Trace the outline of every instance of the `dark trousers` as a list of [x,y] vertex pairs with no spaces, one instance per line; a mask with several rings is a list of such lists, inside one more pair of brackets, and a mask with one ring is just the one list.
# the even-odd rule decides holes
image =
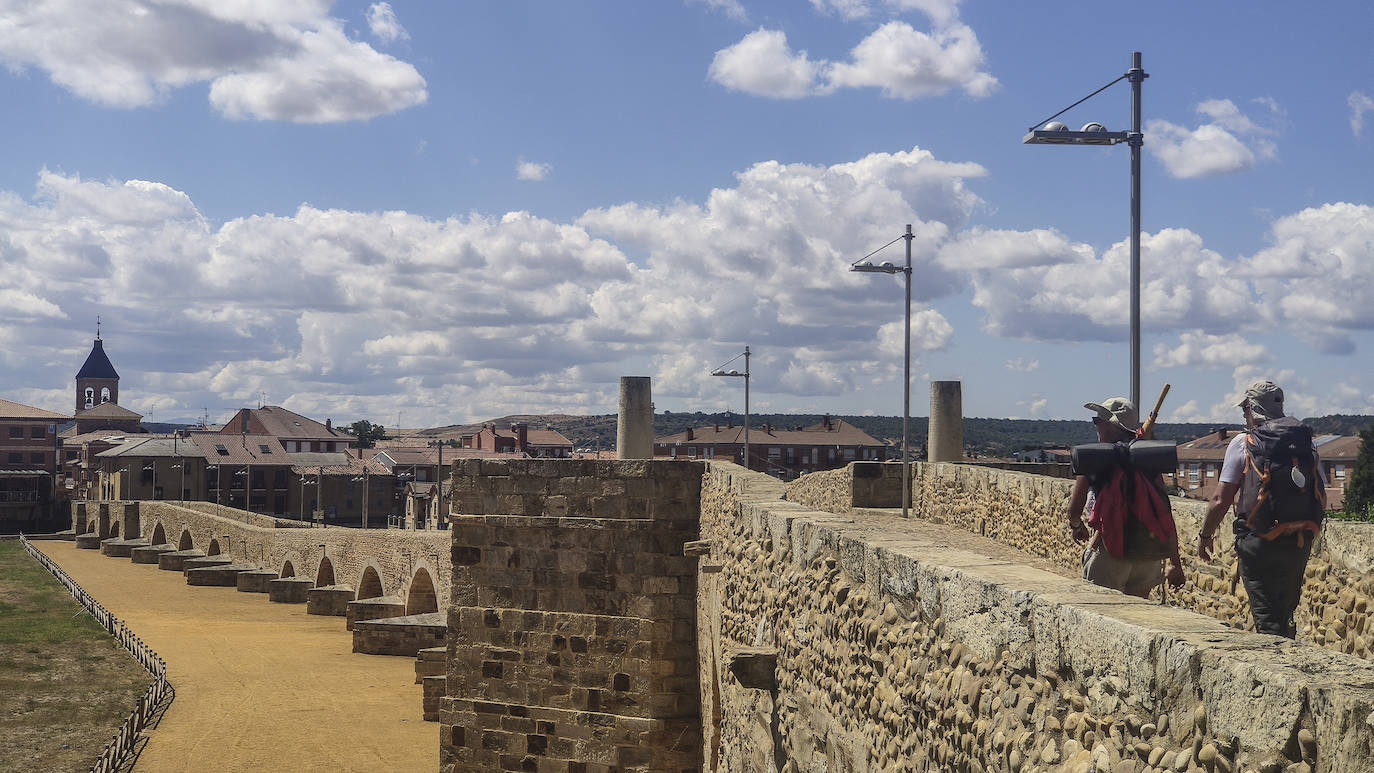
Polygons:
[[1288,536],[1270,542],[1252,534],[1237,537],[1235,545],[1240,564],[1240,569],[1257,631],[1293,639],[1296,634],[1294,615],[1300,600],[1306,566],[1312,547],[1312,538],[1307,536],[1300,547],[1295,536]]

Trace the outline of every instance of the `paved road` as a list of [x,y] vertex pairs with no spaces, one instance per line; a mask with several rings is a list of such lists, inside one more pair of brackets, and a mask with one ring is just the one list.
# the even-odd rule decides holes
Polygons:
[[187,587],[182,574],[74,548],[73,542],[41,542],[36,544],[164,658],[178,696],[137,762],[135,773],[182,773],[186,771],[436,771],[438,767],[438,725],[422,722],[421,686],[414,684],[414,660],[407,658],[353,654],[343,618],[306,615],[304,605],[270,604],[264,594],[239,593],[235,588]]

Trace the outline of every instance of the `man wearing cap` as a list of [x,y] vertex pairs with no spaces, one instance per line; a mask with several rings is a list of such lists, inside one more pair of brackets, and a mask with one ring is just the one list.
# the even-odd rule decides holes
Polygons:
[[[1128,594],[1144,598],[1162,581],[1160,558],[1154,557],[1144,558],[1112,555],[1100,539],[1095,539],[1084,553],[1083,577],[1095,584],[1116,589]],[[1136,406],[1127,398],[1113,397],[1098,403],[1086,403],[1085,407],[1095,412],[1092,421],[1097,431],[1099,443],[1131,442],[1136,438],[1139,421]],[[1086,506],[1090,513],[1094,511],[1097,496],[1107,482],[1105,474],[1098,479],[1077,475],[1068,506],[1068,518],[1074,540],[1081,543],[1089,540],[1091,533],[1081,516]],[[1185,577],[1174,539],[1169,547],[1171,552],[1168,578],[1171,586],[1180,587]],[[1166,509],[1168,500],[1163,495],[1163,478],[1155,475],[1152,484],[1158,487]],[[1094,521],[1100,528],[1101,521]]]
[[[1250,500],[1254,495],[1243,483],[1247,474],[1247,432],[1237,434],[1228,445],[1219,477],[1220,485],[1214,493],[1199,537],[1198,554],[1204,560],[1209,560],[1214,549],[1214,537],[1226,513],[1234,502],[1237,506],[1233,529],[1239,566],[1257,631],[1295,639],[1296,629],[1293,616],[1300,600],[1305,570],[1313,541],[1296,534],[1266,540],[1249,529],[1248,515],[1256,503]],[[1256,382],[1248,388],[1238,405],[1242,410],[1248,431],[1285,416],[1283,390],[1272,382],[1266,380]],[[1314,468],[1319,469],[1314,446]]]

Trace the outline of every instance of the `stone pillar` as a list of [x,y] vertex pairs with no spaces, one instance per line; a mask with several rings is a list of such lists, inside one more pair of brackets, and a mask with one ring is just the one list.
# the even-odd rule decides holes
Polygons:
[[652,459],[653,427],[653,409],[650,376],[622,376],[620,380],[619,410],[617,436],[617,459]]
[[932,462],[964,461],[962,418],[962,387],[960,381],[931,381],[931,398],[928,435],[928,460]]

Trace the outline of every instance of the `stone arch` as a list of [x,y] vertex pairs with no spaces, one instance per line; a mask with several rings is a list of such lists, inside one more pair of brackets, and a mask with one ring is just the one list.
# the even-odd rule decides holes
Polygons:
[[98,527],[98,521],[92,520],[87,522],[87,533],[95,533]]
[[99,507],[96,521],[97,525],[96,531],[97,531],[101,540],[106,539],[110,537],[110,528],[111,520],[108,504],[102,503]]
[[279,578],[287,578],[295,576],[295,570],[291,559],[285,560],[279,573]]
[[411,615],[439,611],[435,586],[428,568],[418,568],[412,578],[407,593],[406,614]]
[[379,571],[373,563],[369,562],[362,572],[358,582],[356,598],[361,599],[377,598],[385,595]]
[[207,550],[207,556],[213,556],[220,555],[221,550],[218,539],[212,539]]
[[155,526],[149,544],[156,545],[166,544],[166,536],[163,524],[159,521]]
[[109,530],[109,538],[120,538],[120,524],[116,521],[110,523]]
[[336,583],[333,565],[331,560],[326,556],[321,559],[317,570],[316,587],[331,586]]
[[185,551],[194,549],[194,541],[191,533],[189,527],[184,527],[179,539],[178,546],[177,545],[179,551]]

